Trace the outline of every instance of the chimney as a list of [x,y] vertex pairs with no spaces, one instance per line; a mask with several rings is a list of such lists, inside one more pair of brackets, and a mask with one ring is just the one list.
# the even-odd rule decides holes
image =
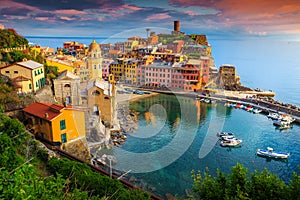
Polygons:
[[45,113],[45,117],[46,119],[50,116],[49,115],[48,113]]
[[180,21],[174,21],[174,31],[176,32],[180,32]]

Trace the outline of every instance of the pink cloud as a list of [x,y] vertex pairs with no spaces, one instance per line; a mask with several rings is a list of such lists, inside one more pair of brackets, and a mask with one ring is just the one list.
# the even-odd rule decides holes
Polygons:
[[129,9],[134,11],[138,11],[142,9],[142,8],[135,6],[124,4],[122,7],[126,9]]
[[150,16],[145,19],[145,21],[160,20],[171,18],[171,16],[165,13],[160,13],[162,14],[155,14]]
[[54,13],[57,14],[72,15],[83,15],[87,14],[86,12],[72,9],[66,9],[64,10],[55,10]]
[[75,19],[73,18],[68,17],[64,16],[61,16],[60,19],[68,21],[71,21]]
[[190,10],[186,10],[182,12],[184,12],[184,13],[189,15],[190,16],[196,16],[197,15],[194,11]]
[[36,17],[35,19],[39,21],[48,21],[50,19],[47,17]]

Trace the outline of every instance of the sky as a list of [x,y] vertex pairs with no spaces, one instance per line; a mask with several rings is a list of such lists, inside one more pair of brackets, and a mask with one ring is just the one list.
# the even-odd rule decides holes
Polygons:
[[180,20],[181,31],[190,34],[192,33],[203,34],[218,38],[243,37],[268,37],[285,38],[293,40],[300,40],[300,0],[50,0],[46,1],[40,0],[0,0],[0,27],[13,28],[22,35],[27,36],[106,36],[115,35],[130,30],[134,32],[141,32],[146,35],[146,28],[153,30],[157,27],[169,30],[173,30],[173,21]]

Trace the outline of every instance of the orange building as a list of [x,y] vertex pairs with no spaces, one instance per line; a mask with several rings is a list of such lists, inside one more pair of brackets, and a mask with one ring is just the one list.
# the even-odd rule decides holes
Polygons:
[[25,116],[25,125],[32,130],[35,135],[40,139],[45,142],[52,145],[59,146],[62,144],[66,144],[80,138],[85,138],[86,134],[85,129],[85,122],[84,111],[80,109],[69,106],[65,107],[61,105],[37,102],[30,105],[23,109]]

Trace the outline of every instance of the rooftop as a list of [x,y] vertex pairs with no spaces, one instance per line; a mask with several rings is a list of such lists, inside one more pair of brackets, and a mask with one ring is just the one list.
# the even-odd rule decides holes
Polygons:
[[33,115],[37,117],[46,119],[46,120],[50,121],[52,120],[61,114],[61,110],[65,109],[63,105],[53,104],[41,102],[37,102],[30,105],[23,109],[23,111],[29,114]]

